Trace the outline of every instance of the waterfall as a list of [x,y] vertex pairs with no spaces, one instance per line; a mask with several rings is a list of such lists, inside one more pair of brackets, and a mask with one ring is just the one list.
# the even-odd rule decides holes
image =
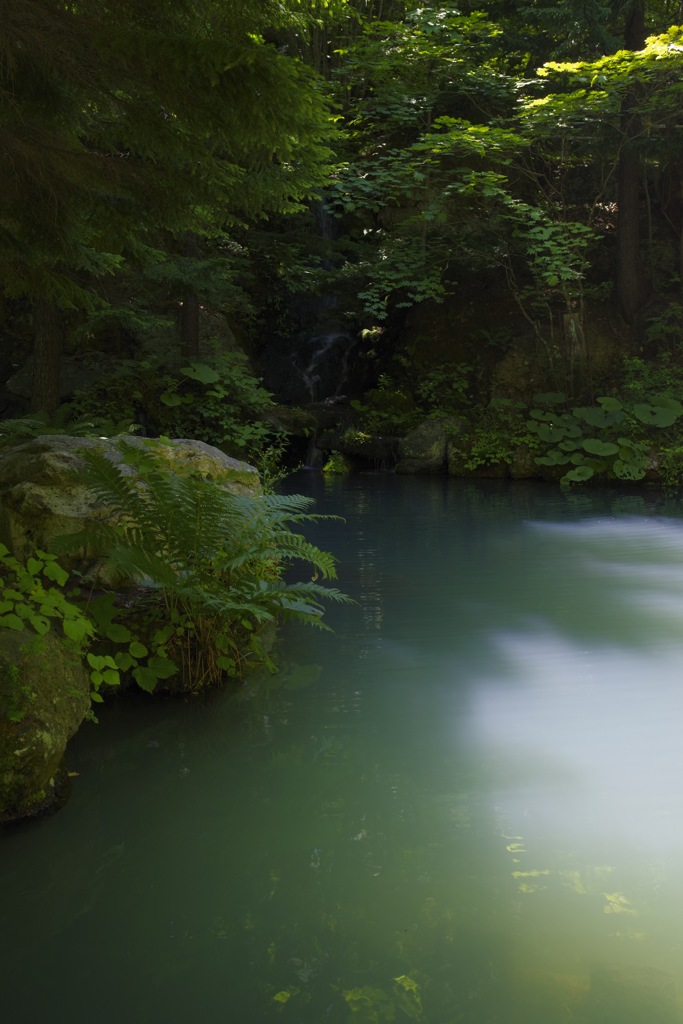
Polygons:
[[[293,302],[299,304],[305,328],[292,337],[281,339],[268,348],[262,371],[266,384],[282,402],[295,404],[328,403],[361,393],[363,382],[353,359],[358,353],[358,338],[345,328],[343,313],[339,308],[337,295],[328,291],[313,297],[309,294],[293,297]],[[310,222],[318,237],[325,243],[333,242],[338,232],[338,222],[322,199],[310,207]],[[332,271],[335,265],[333,255],[329,252],[318,259],[317,270]]]

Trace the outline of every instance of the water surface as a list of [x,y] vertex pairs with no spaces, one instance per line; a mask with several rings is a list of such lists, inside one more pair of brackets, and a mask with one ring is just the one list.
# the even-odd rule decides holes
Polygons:
[[319,523],[310,538],[340,555],[340,585],[359,603],[328,612],[334,635],[293,627],[282,634],[280,673],[205,701],[113,703],[74,742],[68,765],[77,774],[70,804],[55,817],[5,833],[0,844],[0,967],[5,1018],[9,1022],[293,1022],[299,1024],[425,1021],[429,1024],[669,1024],[680,1019],[677,986],[683,972],[683,527],[678,509],[653,499],[604,492],[567,496],[552,487],[372,476],[329,481],[311,473],[289,481],[289,488],[315,494],[321,511],[338,512],[347,524]]

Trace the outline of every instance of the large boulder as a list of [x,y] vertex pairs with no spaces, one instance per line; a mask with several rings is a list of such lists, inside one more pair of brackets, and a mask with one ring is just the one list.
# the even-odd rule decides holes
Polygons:
[[447,469],[448,445],[452,438],[463,431],[464,425],[462,421],[454,417],[441,417],[426,420],[407,435],[401,442],[399,450],[399,460],[396,466],[396,472],[406,474],[438,474],[445,473]]
[[0,822],[8,822],[45,811],[58,799],[58,772],[68,741],[74,735],[90,708],[90,681],[81,657],[68,651],[64,643],[50,632],[40,637],[34,632],[0,629]]
[[[23,562],[38,549],[50,550],[57,535],[78,533],[96,521],[108,520],[112,512],[102,507],[80,479],[85,451],[98,449],[119,466],[123,460],[120,441],[137,446],[150,445],[176,473],[197,473],[223,484],[230,492],[252,496],[262,491],[257,470],[200,441],[183,440],[166,443],[130,438],[97,439],[47,435],[24,443],[0,453],[0,540]],[[0,821],[10,821],[43,811],[56,801],[58,771],[67,743],[90,709],[90,678],[80,654],[70,651],[63,640],[51,632],[44,635],[0,627]],[[80,554],[60,555],[60,563],[67,569],[88,569]]]
[[[171,468],[181,473],[196,472],[220,482],[229,490],[238,494],[258,494],[261,488],[256,468],[226,455],[218,449],[200,441],[178,440],[168,443],[131,437],[103,439],[53,435],[45,435],[15,446],[0,453],[0,540],[21,560],[41,549],[49,550],[55,536],[81,532],[89,522],[107,519],[109,510],[100,506],[92,494],[78,478],[84,465],[82,454],[88,450],[100,450],[115,463],[122,463],[121,442],[136,446],[151,445]],[[75,567],[78,556],[59,558],[67,569]]]

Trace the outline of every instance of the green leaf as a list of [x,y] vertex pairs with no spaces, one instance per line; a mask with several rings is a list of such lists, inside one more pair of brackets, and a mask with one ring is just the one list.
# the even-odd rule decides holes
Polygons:
[[596,400],[602,408],[609,412],[621,411],[623,408],[622,404],[619,399],[611,396],[606,396],[604,397],[600,397]]
[[129,670],[132,666],[138,663],[126,652],[117,652],[114,657],[116,665],[121,671],[125,672]]
[[105,634],[108,639],[116,643],[128,643],[131,639],[131,634],[129,629],[121,624],[113,623],[108,628]]
[[160,398],[161,402],[168,407],[176,407],[183,404],[183,398],[174,392],[167,392],[161,393]]
[[53,560],[48,560],[45,564],[43,571],[44,576],[50,580],[57,583],[60,586],[64,586],[69,577],[69,573],[67,572]]
[[138,659],[147,656],[148,650],[146,646],[137,640],[133,640],[129,646],[129,652],[132,657]]
[[657,405],[652,405],[645,403],[639,403],[633,406],[634,415],[643,423],[660,427],[670,426],[678,419],[680,414],[673,408]]
[[148,668],[160,679],[165,679],[170,677],[178,671],[178,667],[171,659],[156,655],[148,659]]
[[93,690],[90,694],[90,699],[97,703],[104,703],[103,698],[97,691]]
[[45,616],[39,615],[32,615],[29,620],[34,629],[41,635],[45,635],[50,629],[50,622]]
[[638,465],[634,462],[625,462],[622,460],[616,460],[612,467],[615,474],[619,479],[628,480],[640,480],[646,475],[646,468]]
[[190,366],[181,368],[180,372],[189,378],[205,384],[215,383],[220,380],[220,375],[215,369],[204,363],[194,363]]
[[590,438],[584,441],[582,445],[583,449],[588,453],[603,457],[607,457],[613,455],[618,454],[620,448],[615,443],[598,440],[600,439]]
[[7,614],[0,617],[0,626],[14,630],[22,630],[24,627],[24,621],[15,614]]
[[610,409],[599,406],[592,407],[580,407],[573,410],[575,416],[592,426],[601,427],[609,426],[621,422],[624,418],[624,413],[622,409]]
[[111,686],[115,686],[120,684],[120,678],[119,673],[116,669],[108,668],[102,674],[104,683]]
[[26,565],[28,572],[34,575],[38,574],[43,568],[44,564],[43,562],[31,557],[27,559]]
[[138,685],[146,692],[152,693],[156,686],[159,677],[154,672],[143,666],[139,666],[133,670],[133,676]]
[[81,618],[64,618],[62,623],[64,634],[70,639],[80,644],[86,637],[92,633],[92,628],[88,620]]
[[659,407],[671,409],[673,412],[674,410],[679,417],[683,412],[683,405],[676,399],[666,396],[659,396],[659,395],[653,398],[653,404]]
[[535,420],[547,422],[553,422],[556,418],[553,414],[546,411],[534,408],[530,411],[529,415]]
[[152,637],[153,643],[158,646],[161,646],[167,642],[174,634],[174,627],[169,624],[155,631]]
[[566,436],[565,429],[561,426],[551,426],[547,424],[539,424],[537,432],[539,437],[543,440],[549,443],[555,443],[561,440]]
[[594,469],[587,465],[582,465],[570,471],[561,479],[564,481],[583,482],[591,478],[594,474]]

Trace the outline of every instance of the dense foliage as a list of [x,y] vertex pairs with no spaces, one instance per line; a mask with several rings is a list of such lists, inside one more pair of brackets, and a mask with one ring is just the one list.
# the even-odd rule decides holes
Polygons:
[[[316,581],[336,579],[335,559],[292,529],[317,518],[309,512],[311,500],[297,495],[239,496],[225,489],[220,481],[170,469],[158,451],[122,442],[120,465],[94,450],[82,454],[87,467],[81,481],[97,498],[109,518],[91,524],[84,532],[55,539],[58,552],[79,551],[81,564],[92,568],[70,580],[53,553],[38,551],[23,564],[0,545],[0,627],[12,630],[30,628],[42,636],[57,622],[67,641],[88,660],[94,701],[99,702],[101,685],[118,685],[122,677],[131,677],[143,690],[152,691],[160,680],[172,680],[172,687],[192,694],[227,677],[241,676],[250,665],[270,663],[263,627],[287,619],[322,628],[323,601],[347,601],[340,591]],[[284,570],[296,560],[313,569],[313,578],[287,581]]]
[[[409,407],[438,406],[437,392],[479,417],[498,400],[516,401],[551,388],[587,404],[621,386],[624,356],[679,361],[683,230],[681,114],[683,19],[680,3],[663,0],[592,0],[549,5],[542,0],[485,0],[459,5],[397,0],[287,0],[283,3],[188,0],[173,4],[1,0],[4,31],[0,54],[0,117],[6,154],[0,180],[0,264],[7,370],[33,350],[31,408],[54,417],[59,401],[59,360],[65,354],[77,367],[81,385],[62,388],[61,425],[106,430],[106,420],[150,433],[185,432],[247,454],[269,442],[274,421],[243,353],[276,390],[297,359],[279,352],[290,340],[342,331],[354,358],[339,358],[338,378],[358,401],[368,386],[407,395]],[[316,356],[306,356],[299,372],[311,382]],[[6,398],[7,414],[25,410]]]

